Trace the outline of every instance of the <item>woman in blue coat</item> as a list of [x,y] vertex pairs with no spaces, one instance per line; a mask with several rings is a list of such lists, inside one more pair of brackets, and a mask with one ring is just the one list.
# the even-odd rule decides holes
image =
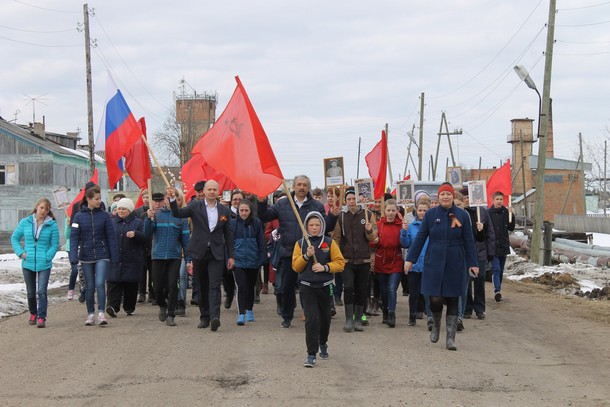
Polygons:
[[130,198],[122,198],[116,203],[117,209],[117,216],[113,217],[114,228],[119,258],[119,263],[110,267],[106,276],[107,284],[107,306],[106,311],[113,319],[120,310],[121,302],[123,303],[123,308],[127,315],[133,315],[136,306],[138,291],[138,283],[141,277],[144,259],[144,249],[149,239],[144,231],[144,221],[138,218],[133,211],[135,206]]
[[433,324],[430,339],[434,344],[438,341],[439,337],[443,303],[447,303],[446,326],[447,333],[446,346],[448,350],[456,350],[455,335],[457,327],[458,299],[462,292],[465,285],[465,271],[467,267],[474,276],[478,275],[478,262],[469,214],[453,204],[454,190],[450,183],[443,183],[438,191],[440,205],[427,211],[414,241],[409,250],[404,267],[405,272],[410,272],[417,260],[428,238],[428,244],[425,254],[422,281],[422,294],[430,296],[430,308],[432,312]]
[[[59,230],[51,210],[51,202],[45,198],[41,198],[37,202],[31,215],[21,220],[11,236],[11,244],[16,255],[22,259],[22,269],[26,286],[29,312],[30,312],[29,323],[43,329],[46,325],[47,309],[47,288],[53,259],[59,247]],[[38,276],[38,285],[35,284]],[[23,246],[21,241],[23,238]]]
[[233,233],[235,252],[235,264],[233,269],[233,273],[237,288],[237,297],[238,317],[236,323],[241,326],[245,325],[246,321],[250,322],[254,320],[253,307],[255,295],[255,286],[258,274],[260,273],[260,267],[264,264],[266,257],[266,248],[263,231],[262,222],[257,218],[253,216],[251,205],[248,200],[242,199],[238,205],[238,216],[231,220],[230,227]]
[[94,289],[97,293],[98,305],[98,323],[102,326],[107,325],[105,314],[106,300],[105,285],[106,275],[111,264],[115,264],[119,262],[113,223],[109,213],[101,208],[101,192],[98,186],[86,190],[80,210],[74,217],[71,226],[71,233],[70,237],[71,243],[69,258],[72,265],[81,263],[85,278],[85,293],[88,316],[85,325],[90,326],[95,324],[95,313]]

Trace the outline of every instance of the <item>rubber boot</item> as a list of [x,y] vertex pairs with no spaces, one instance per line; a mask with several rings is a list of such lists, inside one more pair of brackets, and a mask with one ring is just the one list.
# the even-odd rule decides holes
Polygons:
[[346,322],[344,327],[343,328],[344,332],[352,332],[354,329],[354,308],[352,304],[345,304],[344,309],[345,307]]
[[430,337],[431,342],[433,343],[437,343],[439,339],[441,323],[442,312],[438,313],[432,313],[432,317],[433,323],[431,332]]
[[363,306],[355,306],[354,320],[353,327],[356,332],[361,332],[363,331],[362,320],[363,310]]
[[382,310],[383,316],[383,318],[382,323],[387,325],[388,323],[388,311],[385,309]]
[[446,335],[447,333],[446,342],[446,348],[449,350],[457,350],[457,345],[456,347],[455,339],[457,324],[458,317],[454,315],[446,315]]
[[389,311],[388,314],[388,327],[393,328],[395,327],[395,311]]

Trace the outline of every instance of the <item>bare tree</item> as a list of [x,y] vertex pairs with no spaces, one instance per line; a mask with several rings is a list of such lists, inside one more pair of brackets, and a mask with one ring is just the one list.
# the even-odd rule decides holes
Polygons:
[[176,121],[176,113],[175,106],[172,106],[167,117],[163,123],[161,128],[157,130],[153,133],[153,143],[155,151],[154,152],[158,159],[163,165],[172,166],[184,165],[182,164],[180,159],[181,155],[181,127]]

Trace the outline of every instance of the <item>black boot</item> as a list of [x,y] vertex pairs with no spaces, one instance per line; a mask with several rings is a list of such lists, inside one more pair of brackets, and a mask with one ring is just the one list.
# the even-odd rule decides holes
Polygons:
[[453,315],[446,315],[446,335],[447,333],[446,342],[446,348],[449,350],[458,350],[455,342],[455,338],[457,326],[457,316]]
[[383,318],[382,323],[387,325],[388,323],[388,311],[385,309],[382,310]]
[[409,320],[408,325],[411,326],[416,326],[416,314],[410,314],[409,316]]
[[388,314],[388,325],[390,328],[394,328],[395,326],[395,311],[389,311]]
[[282,314],[281,310],[282,304],[282,298],[281,294],[276,294],[276,303],[277,311],[276,309],[277,315],[281,316]]
[[441,323],[442,312],[438,312],[440,313],[432,313],[432,316],[433,324],[430,336],[430,339],[432,343],[437,343],[439,339]]
[[362,332],[363,330],[362,320],[363,310],[363,306],[359,305],[361,306],[355,306],[354,320],[354,324],[353,324],[355,332]]
[[343,328],[344,332],[352,332],[354,329],[354,309],[352,304],[345,304],[345,308],[346,322]]

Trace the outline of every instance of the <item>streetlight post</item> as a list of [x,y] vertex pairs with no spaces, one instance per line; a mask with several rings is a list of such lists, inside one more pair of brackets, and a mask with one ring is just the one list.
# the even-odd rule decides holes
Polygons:
[[[544,187],[548,125],[550,106],[550,92],[554,36],[556,5],[556,0],[549,0],[549,10],[547,38],[546,45],[543,93],[540,104],[539,123],[538,135],[539,139],[536,179],[536,193],[535,208],[530,256],[531,261],[542,265],[545,259],[540,255],[540,246],[542,234],[542,228],[544,217]],[[529,88],[535,89],[535,85],[527,73],[524,69],[515,69],[521,78]],[[522,78],[520,72],[527,74]]]

